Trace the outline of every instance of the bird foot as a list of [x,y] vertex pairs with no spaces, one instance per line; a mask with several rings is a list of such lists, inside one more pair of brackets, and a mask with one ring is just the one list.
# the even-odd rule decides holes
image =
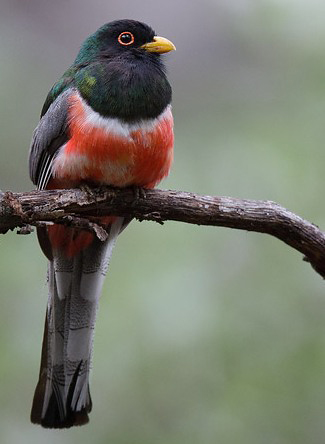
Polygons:
[[141,199],[146,199],[146,192],[144,188],[142,187],[137,186],[133,186],[132,188],[134,199],[131,205],[132,207],[136,206],[138,200]]
[[86,183],[82,183],[81,185],[80,183],[79,189],[87,194],[88,198],[92,201],[96,203],[97,201],[97,195],[94,190],[95,189],[91,187]]

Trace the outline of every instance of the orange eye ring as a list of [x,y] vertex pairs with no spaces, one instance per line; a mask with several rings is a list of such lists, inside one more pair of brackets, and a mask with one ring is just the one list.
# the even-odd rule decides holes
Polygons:
[[134,43],[134,35],[130,32],[122,32],[118,37],[118,41],[121,45],[126,46],[128,46]]

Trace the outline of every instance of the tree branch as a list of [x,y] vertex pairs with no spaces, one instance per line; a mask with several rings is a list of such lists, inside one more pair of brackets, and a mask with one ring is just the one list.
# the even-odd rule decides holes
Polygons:
[[30,232],[28,225],[38,226],[55,222],[89,230],[95,233],[101,240],[105,240],[107,233],[98,220],[98,216],[115,215],[134,217],[140,220],[150,220],[162,223],[167,220],[171,220],[200,225],[220,226],[269,234],[281,240],[303,254],[305,259],[325,279],[325,233],[313,224],[308,222],[277,204],[270,201],[245,200],[233,198],[204,196],[186,192],[154,190],[102,188],[89,191],[79,189],[67,190],[36,191],[20,193],[0,193],[0,233],[4,233],[17,227],[21,228],[20,233]]

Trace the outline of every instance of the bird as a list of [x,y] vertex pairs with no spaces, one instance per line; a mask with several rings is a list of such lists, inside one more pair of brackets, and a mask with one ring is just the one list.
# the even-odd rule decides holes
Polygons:
[[[40,120],[33,133],[29,155],[29,171],[31,179],[39,190],[63,189],[98,186],[131,187],[135,189],[152,189],[168,175],[173,161],[174,132],[171,106],[172,90],[168,80],[162,55],[176,49],[170,40],[156,35],[153,29],[146,24],[135,20],[123,19],[106,23],[84,41],[73,63],[51,89],[42,108]],[[48,261],[48,297],[39,376],[34,395],[31,412],[31,422],[47,428],[66,428],[87,424],[92,403],[89,387],[89,374],[91,369],[94,329],[98,302],[116,238],[130,222],[130,218],[111,215],[97,219],[109,234],[106,241],[99,240],[96,235],[84,229],[57,224],[42,226],[37,229],[39,244]]]

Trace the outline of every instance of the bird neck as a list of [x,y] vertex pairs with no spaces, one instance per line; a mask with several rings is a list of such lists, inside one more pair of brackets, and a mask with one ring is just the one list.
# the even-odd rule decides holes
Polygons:
[[108,117],[116,117],[128,122],[158,117],[171,101],[171,88],[164,72],[163,66],[158,57],[150,55],[150,58],[135,52],[126,57],[100,58],[79,69],[75,77],[75,84],[81,95],[88,105],[103,116]]

